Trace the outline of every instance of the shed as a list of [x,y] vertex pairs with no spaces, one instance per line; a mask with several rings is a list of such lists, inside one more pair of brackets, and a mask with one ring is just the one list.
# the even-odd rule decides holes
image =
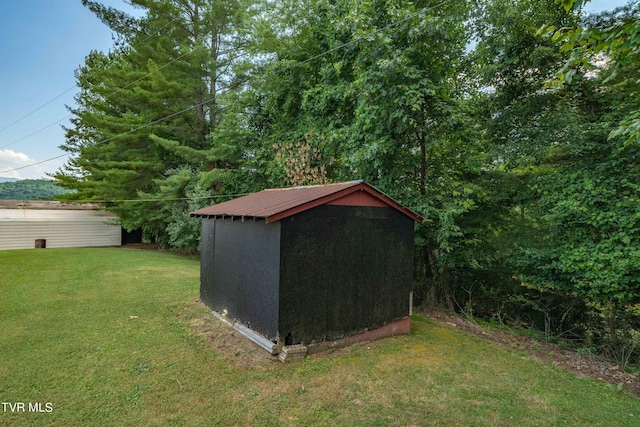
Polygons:
[[121,244],[121,229],[117,216],[101,209],[95,205],[66,204],[55,201],[29,201],[1,200],[0,205],[0,250],[33,248],[38,245],[49,248],[80,247],[116,246]]
[[191,212],[192,216],[202,218],[200,299],[215,312],[237,322],[274,344],[275,354],[282,345],[302,343],[308,346],[332,345],[387,335],[409,332],[410,296],[413,274],[413,243],[414,223],[423,221],[419,216],[362,180],[331,184],[266,190]]

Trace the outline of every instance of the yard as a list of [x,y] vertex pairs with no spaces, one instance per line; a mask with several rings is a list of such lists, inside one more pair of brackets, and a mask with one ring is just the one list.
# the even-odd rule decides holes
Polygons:
[[283,364],[213,320],[198,298],[199,259],[169,253],[121,248],[0,251],[0,425],[346,425],[472,425],[476,426],[551,425],[637,425],[640,417],[640,400],[624,390],[562,370],[520,351],[491,342],[423,316],[414,316],[411,335],[357,345],[346,349],[307,358],[301,362]]

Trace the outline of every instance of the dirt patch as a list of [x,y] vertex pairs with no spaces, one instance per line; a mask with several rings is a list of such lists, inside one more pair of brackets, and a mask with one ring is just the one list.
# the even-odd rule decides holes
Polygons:
[[528,353],[540,360],[549,362],[558,367],[572,371],[581,376],[596,379],[617,386],[621,384],[623,388],[628,390],[640,397],[640,378],[633,373],[625,372],[615,365],[597,356],[583,356],[574,350],[563,348],[556,344],[549,343],[530,337],[523,336],[504,330],[481,326],[476,323],[448,313],[436,311],[423,313],[428,317],[437,321],[473,334],[479,337],[505,345]]
[[200,314],[188,320],[191,329],[195,335],[205,338],[213,348],[217,349],[222,356],[234,366],[243,367],[260,367],[267,368],[275,364],[281,364],[276,356],[273,356],[241,334],[227,325],[213,317],[210,311],[202,312],[204,306],[200,301],[192,302],[191,310]]

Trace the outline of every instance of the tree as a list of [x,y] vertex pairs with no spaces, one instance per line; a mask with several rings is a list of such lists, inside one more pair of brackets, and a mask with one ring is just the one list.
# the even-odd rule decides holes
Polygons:
[[573,322],[580,313],[572,308],[570,313],[564,307],[582,307],[570,297],[561,293],[543,293],[536,289],[521,286],[523,277],[516,275],[521,248],[529,248],[544,229],[533,213],[538,197],[532,186],[538,176],[551,168],[549,157],[554,149],[572,144],[580,146],[585,136],[582,127],[586,122],[581,91],[586,89],[578,77],[572,87],[559,91],[547,91],[545,84],[565,62],[567,57],[557,42],[536,33],[541,25],[551,22],[561,26],[569,25],[573,18],[550,1],[520,0],[516,1],[488,0],[479,2],[471,21],[475,32],[476,44],[470,55],[471,66],[465,74],[467,89],[465,96],[479,131],[474,134],[484,142],[479,145],[476,167],[466,174],[467,190],[473,203],[472,208],[462,214],[456,224],[460,235],[454,242],[460,242],[450,251],[456,267],[451,270],[452,289],[459,309],[504,321],[526,322],[552,333],[573,328]]
[[214,2],[199,0],[133,0],[131,4],[144,11],[141,18],[135,18],[95,2],[86,0],[84,4],[100,17],[116,34],[116,44],[110,53],[92,52],[76,74],[80,91],[76,98],[77,107],[70,109],[74,116],[63,148],[74,156],[53,176],[61,186],[79,190],[69,198],[106,202],[108,208],[118,214],[125,229],[142,228],[148,237],[166,245],[172,238],[166,226],[176,219],[174,205],[187,196],[190,188],[198,194],[233,191],[233,170],[238,168],[241,148],[229,141],[211,137],[223,119],[223,94],[244,86],[249,39],[244,28],[253,11],[252,3],[241,0]]
[[[640,5],[637,0],[629,0],[628,5],[602,15],[597,20],[586,20],[582,26],[558,27],[551,25],[544,26],[540,31],[548,35],[553,35],[553,39],[563,42],[563,50],[572,52],[570,57],[563,68],[557,74],[556,85],[565,82],[570,83],[578,68],[598,69],[598,63],[606,64],[610,71],[610,79],[615,78],[622,69],[640,65]],[[640,111],[631,111],[628,115],[621,119],[618,126],[610,131],[610,137],[625,136],[627,144],[640,144]],[[590,0],[556,0],[568,11],[579,12],[582,5]],[[627,75],[618,82],[630,86],[628,91],[638,84],[637,77]],[[628,95],[635,97],[639,94],[635,90]]]
[[[397,1],[357,2],[316,0],[304,3],[279,2],[270,43],[266,44],[275,60],[265,68],[266,77],[254,86],[260,100],[264,137],[271,148],[294,144],[313,132],[322,138],[314,143],[324,156],[328,179],[364,179],[423,214],[429,224],[419,230],[422,262],[420,285],[423,294],[429,293],[436,299],[435,286],[446,286],[447,255],[457,234],[457,217],[471,209],[473,204],[465,191],[465,173],[479,166],[476,161],[481,150],[473,137],[474,129],[462,101],[463,89],[461,80],[464,52],[469,34],[465,21],[469,12],[467,2],[456,1],[443,4],[427,1],[409,3]],[[271,159],[270,178],[278,184],[286,181],[276,153],[264,150],[264,159]]]
[[57,195],[68,193],[69,191],[61,188],[48,181],[42,180],[27,180],[0,182],[0,200],[52,200]]
[[620,355],[623,350],[623,338],[629,327],[629,320],[636,316],[640,284],[638,267],[640,263],[640,219],[637,206],[640,201],[640,193],[637,180],[640,149],[634,136],[631,122],[639,107],[637,97],[628,96],[638,91],[638,70],[636,60],[625,61],[621,60],[627,53],[615,54],[617,42],[607,36],[602,39],[606,46],[596,49],[613,55],[594,73],[591,66],[577,60],[589,46],[588,32],[596,38],[603,27],[606,33],[622,35],[634,21],[635,12],[628,7],[625,13],[613,17],[607,14],[587,19],[585,29],[572,33],[562,46],[562,51],[568,51],[577,33],[583,45],[573,52],[567,63],[574,67],[568,74],[566,66],[559,72],[563,82],[563,86],[556,86],[552,93],[561,93],[569,88],[574,92],[573,102],[579,138],[571,138],[550,150],[546,160],[546,169],[530,183],[537,200],[531,207],[541,235],[535,244],[522,250],[520,265],[521,277],[526,283],[539,289],[573,295],[582,299],[605,320],[603,328],[595,329],[594,334],[608,343],[609,349]]

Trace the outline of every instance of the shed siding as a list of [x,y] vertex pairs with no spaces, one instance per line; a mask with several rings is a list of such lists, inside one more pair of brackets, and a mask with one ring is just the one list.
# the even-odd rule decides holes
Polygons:
[[356,192],[352,193],[328,203],[326,204],[333,205],[360,206],[367,206],[388,207],[388,204],[381,200],[372,196],[372,195],[363,191]]
[[200,263],[200,300],[206,305],[211,308],[221,312],[222,310],[217,308],[214,297],[215,297],[213,284],[214,280],[214,268],[215,227],[216,223],[215,218],[202,220],[201,234]]
[[413,278],[413,220],[393,208],[353,206],[324,205],[281,220],[281,238],[280,315],[279,333],[283,336],[289,334],[304,342],[332,340],[380,326],[408,315],[408,301]]
[[46,239],[46,248],[81,247],[114,246],[121,244],[121,228],[118,224],[116,216],[108,212],[93,210],[40,210],[18,209],[0,209],[0,250],[34,248],[35,239]]
[[239,320],[257,332],[272,340],[277,339],[278,309],[278,292],[280,253],[280,223],[267,224],[262,221],[246,221],[212,218],[203,220],[201,258],[201,277],[200,298],[207,306],[220,313],[226,313],[231,318]]

